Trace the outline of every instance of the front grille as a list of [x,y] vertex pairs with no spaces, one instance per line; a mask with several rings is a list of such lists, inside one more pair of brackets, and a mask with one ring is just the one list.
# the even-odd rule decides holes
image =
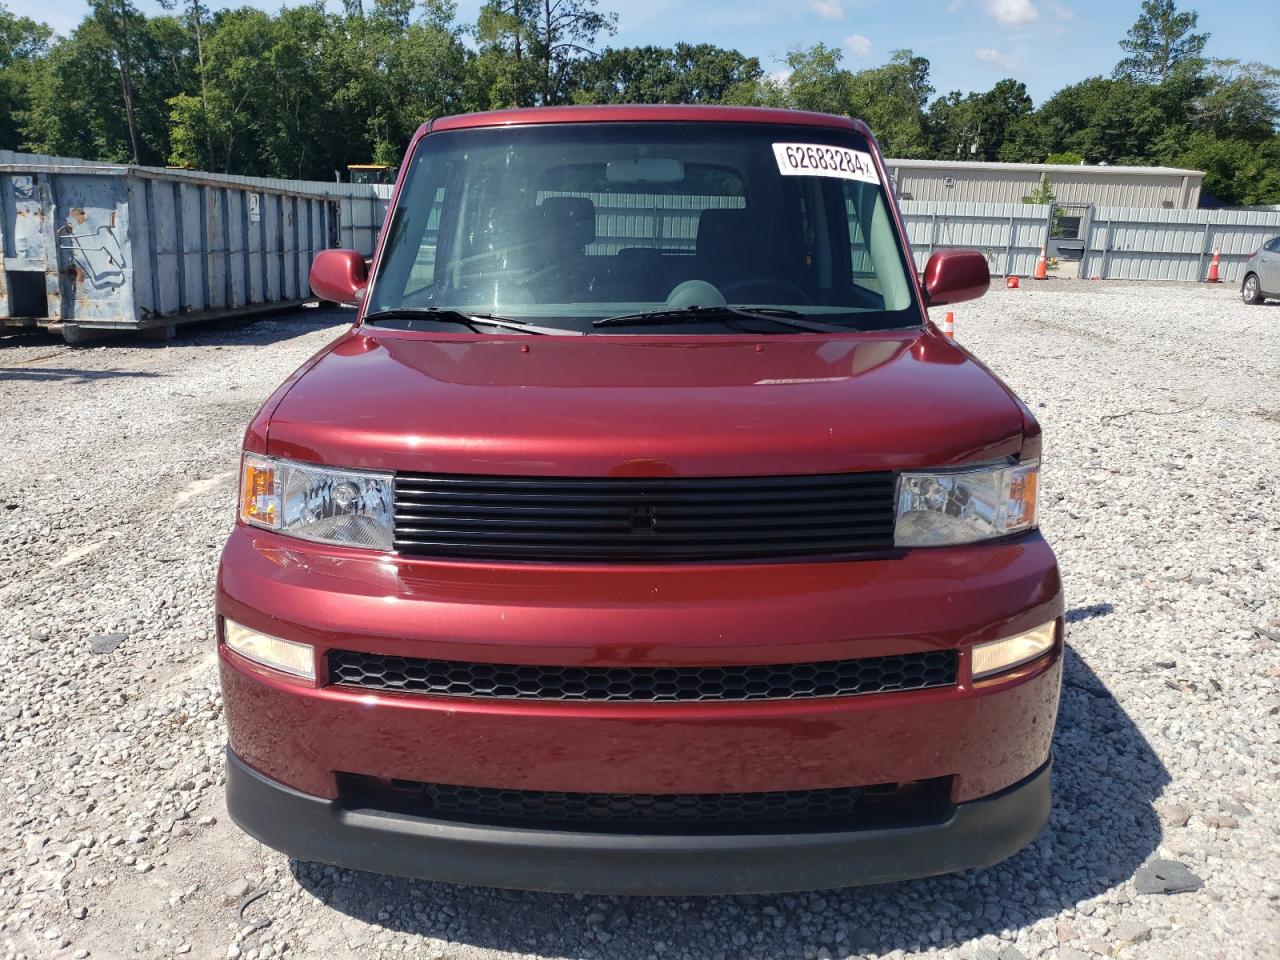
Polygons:
[[848,696],[949,686],[956,682],[957,654],[948,650],[821,662],[741,666],[681,667],[570,667],[479,663],[412,658],[332,649],[327,657],[329,683],[364,689],[460,697],[562,701],[661,702],[781,700]]
[[697,828],[699,832],[730,832],[776,826],[791,833],[807,827],[842,827],[904,825],[944,817],[949,807],[950,778],[859,787],[716,794],[627,794],[556,792],[460,786],[340,774],[340,803],[348,809],[374,809],[439,820],[545,828],[572,827],[606,830],[638,828],[658,831]]
[[397,474],[395,481],[395,547],[404,554],[461,558],[633,562],[672,560],[721,560],[857,554],[892,548],[894,516],[894,474],[887,472],[799,476],[704,478],[580,478]]

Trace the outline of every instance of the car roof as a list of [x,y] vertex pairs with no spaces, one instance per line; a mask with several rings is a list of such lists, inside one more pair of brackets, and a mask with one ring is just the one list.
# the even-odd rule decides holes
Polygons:
[[822,113],[771,108],[709,105],[579,105],[571,106],[513,109],[442,117],[423,125],[417,135],[448,130],[492,126],[505,126],[547,123],[612,122],[724,122],[826,127],[853,130],[870,137],[870,131],[862,121],[847,117]]

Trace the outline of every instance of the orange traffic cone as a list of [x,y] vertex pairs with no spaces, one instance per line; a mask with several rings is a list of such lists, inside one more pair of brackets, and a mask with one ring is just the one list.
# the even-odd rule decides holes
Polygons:
[[1216,283],[1220,282],[1219,272],[1220,258],[1220,249],[1215,247],[1213,255],[1206,280],[1207,283]]
[[1047,280],[1047,245],[1043,246],[1035,267],[1034,279],[1039,280]]
[[955,335],[954,330],[954,312],[948,311],[945,315],[942,325],[942,332],[947,338],[954,339]]
[[1019,289],[1019,278],[1015,275],[1009,275],[1006,280],[1006,287],[1009,289]]

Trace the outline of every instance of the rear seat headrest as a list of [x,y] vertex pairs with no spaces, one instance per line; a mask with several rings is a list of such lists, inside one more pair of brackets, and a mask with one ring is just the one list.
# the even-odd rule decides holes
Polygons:
[[596,236],[596,220],[594,203],[587,197],[546,197],[539,206],[544,242],[557,246],[568,246],[580,249],[593,242]]

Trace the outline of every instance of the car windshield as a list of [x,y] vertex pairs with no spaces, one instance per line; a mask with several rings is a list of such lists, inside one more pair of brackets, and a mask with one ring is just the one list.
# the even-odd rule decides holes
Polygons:
[[[410,328],[458,332],[458,324],[436,323],[429,308],[536,322],[542,326],[595,335],[758,332],[804,334],[823,327],[876,330],[916,326],[923,322],[909,282],[908,263],[866,142],[852,130],[767,124],[614,122],[469,128],[432,134],[421,140],[407,169],[367,308],[381,322]],[[723,306],[767,308],[753,314],[716,309]],[[509,335],[510,330],[479,325],[476,332]],[[769,311],[802,323],[769,322]],[[618,316],[627,322],[598,324]]]

